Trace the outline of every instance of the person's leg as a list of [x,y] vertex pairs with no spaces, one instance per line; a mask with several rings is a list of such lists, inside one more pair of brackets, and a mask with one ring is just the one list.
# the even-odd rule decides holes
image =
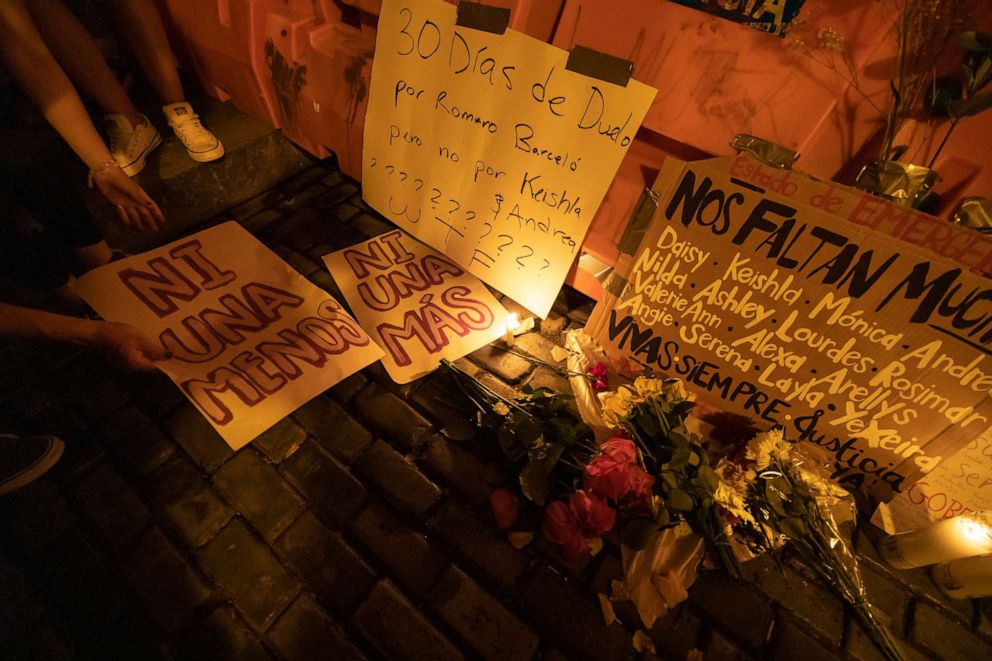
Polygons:
[[169,105],[185,101],[185,96],[178,76],[176,59],[171,49],[157,8],[151,0],[103,0],[115,20],[120,37],[124,39],[161,101],[161,105]]
[[87,30],[69,10],[58,0],[32,0],[27,4],[31,17],[53,55],[75,84],[92,99],[107,114],[117,114],[125,116],[133,126],[141,122],[141,116],[108,65],[96,42]]

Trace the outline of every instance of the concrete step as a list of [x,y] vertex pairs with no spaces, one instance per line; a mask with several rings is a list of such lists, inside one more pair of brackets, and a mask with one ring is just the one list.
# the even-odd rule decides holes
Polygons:
[[84,200],[112,246],[131,252],[139,252],[164,243],[199,225],[222,211],[257,195],[313,163],[314,159],[286,140],[278,130],[237,110],[232,103],[207,98],[196,102],[195,108],[204,123],[225,145],[225,157],[210,163],[198,163],[189,158],[184,147],[173,134],[160,113],[148,115],[163,137],[163,144],[151,154],[145,167],[135,178],[149,195],[158,203],[166,217],[166,225],[156,233],[135,232],[121,225],[112,206],[96,191],[85,191]]

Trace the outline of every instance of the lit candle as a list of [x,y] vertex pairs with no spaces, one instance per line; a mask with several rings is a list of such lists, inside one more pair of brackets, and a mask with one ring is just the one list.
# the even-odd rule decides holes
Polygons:
[[515,312],[508,315],[505,326],[506,328],[504,339],[508,346],[509,347],[514,347],[514,332],[520,325],[518,314]]
[[992,556],[982,556],[956,560],[935,566],[932,571],[932,578],[945,594],[953,598],[962,599],[970,597],[983,597],[992,596]]
[[882,557],[893,567],[905,569],[992,553],[992,512],[980,512],[972,514],[945,519],[914,531],[890,536],[880,541],[878,549]]

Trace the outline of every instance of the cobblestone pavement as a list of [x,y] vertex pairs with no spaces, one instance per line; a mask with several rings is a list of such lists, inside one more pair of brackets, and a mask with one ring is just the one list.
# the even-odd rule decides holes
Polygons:
[[[65,457],[47,477],[0,500],[0,657],[29,659],[110,658],[308,659],[393,658],[619,659],[634,656],[631,640],[638,618],[630,608],[616,607],[623,624],[605,626],[596,599],[622,569],[615,543],[580,569],[568,568],[541,539],[518,551],[497,531],[487,505],[490,485],[505,479],[493,448],[444,440],[438,430],[457,413],[439,400],[438,384],[429,378],[397,387],[378,365],[365,369],[312,401],[234,454],[164,377],[117,374],[89,352],[20,343],[0,345],[0,428],[60,434],[68,443]],[[709,659],[779,658],[783,659],[878,658],[866,638],[835,598],[808,578],[802,566],[784,558],[784,577],[767,557],[747,565],[749,580],[737,581],[716,570],[703,572],[687,601],[650,629],[660,657],[682,659],[696,647]],[[322,255],[392,227],[362,204],[357,186],[327,161],[229,212],[314,282],[341,297],[319,260]],[[882,566],[868,539],[857,540],[871,597],[908,641],[911,658],[992,659],[992,609],[981,603],[943,601],[923,572],[890,572]],[[502,392],[526,384],[564,385],[561,377],[518,357],[484,348],[460,363]],[[517,348],[546,360],[561,331],[585,322],[593,303],[566,287],[541,331],[521,336]]]

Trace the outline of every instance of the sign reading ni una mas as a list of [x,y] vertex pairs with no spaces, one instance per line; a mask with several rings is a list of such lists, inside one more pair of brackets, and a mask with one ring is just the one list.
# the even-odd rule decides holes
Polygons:
[[[658,372],[681,378],[701,399],[764,424],[784,426],[788,436],[814,446],[825,455],[839,483],[890,500],[990,427],[992,378],[992,283],[953,260],[865,227],[866,204],[860,194],[782,170],[766,178],[759,163],[740,157],[687,163],[667,160],[654,186],[660,205],[635,256],[619,268],[627,283],[620,296],[606,295],[593,313],[587,328],[608,350],[631,358]],[[892,208],[886,213],[910,223],[917,214]],[[885,204],[873,198],[871,209]]]

